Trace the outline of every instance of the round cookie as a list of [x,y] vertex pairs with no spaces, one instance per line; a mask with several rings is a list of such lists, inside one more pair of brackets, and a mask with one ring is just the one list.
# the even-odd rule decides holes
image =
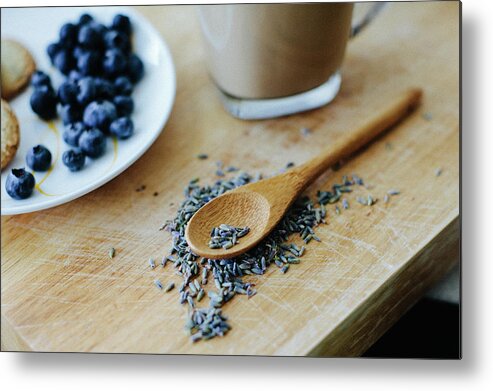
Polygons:
[[19,124],[17,118],[8,103],[1,98],[1,169],[7,166],[14,157],[18,147],[20,138],[19,129]]
[[11,40],[5,40],[1,39],[1,97],[7,100],[10,100],[25,88],[29,82],[32,74],[36,67],[34,60],[28,50],[18,42]]

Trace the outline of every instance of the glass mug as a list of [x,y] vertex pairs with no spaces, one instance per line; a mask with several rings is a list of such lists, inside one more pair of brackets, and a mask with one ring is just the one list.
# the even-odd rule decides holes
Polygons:
[[340,89],[341,77],[340,71],[348,39],[356,34],[373,19],[385,3],[375,3],[358,24],[352,26],[353,3],[308,3],[304,4],[236,4],[199,6],[198,13],[206,49],[206,59],[210,74],[219,90],[221,99],[227,111],[237,118],[246,119],[262,119],[283,116],[321,107],[334,99]]

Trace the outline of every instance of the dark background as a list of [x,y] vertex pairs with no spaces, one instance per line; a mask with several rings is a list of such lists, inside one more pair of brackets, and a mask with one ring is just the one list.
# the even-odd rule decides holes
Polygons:
[[424,298],[413,307],[365,353],[362,357],[411,358],[457,359],[461,357],[460,350],[460,316],[459,305],[443,301],[428,298]]

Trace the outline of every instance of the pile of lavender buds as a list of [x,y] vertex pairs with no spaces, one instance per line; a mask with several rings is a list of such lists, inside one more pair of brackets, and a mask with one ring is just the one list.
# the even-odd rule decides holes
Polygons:
[[[184,280],[179,288],[181,304],[189,304],[189,316],[186,326],[193,342],[225,335],[230,329],[226,316],[220,311],[223,305],[238,295],[246,295],[248,299],[256,294],[253,283],[245,281],[244,277],[250,275],[263,275],[271,265],[277,266],[282,273],[286,273],[292,264],[298,264],[305,251],[305,246],[299,247],[293,243],[289,243],[289,237],[294,234],[299,235],[306,245],[312,240],[320,241],[314,230],[317,225],[324,223],[327,212],[325,205],[337,203],[345,193],[351,192],[354,185],[364,186],[363,181],[355,174],[351,178],[344,176],[341,184],[335,184],[330,191],[318,191],[316,204],[306,196],[299,197],[279,224],[265,240],[247,253],[232,259],[216,260],[195,256],[185,240],[185,228],[192,216],[204,205],[216,197],[230,190],[262,179],[261,173],[254,176],[242,172],[233,178],[217,180],[213,185],[200,186],[198,178],[190,181],[184,192],[185,199],[180,206],[174,219],[166,222],[161,228],[170,232],[172,236],[172,247],[169,255],[164,257],[161,263],[163,267],[169,262],[173,263],[177,273]],[[206,294],[205,287],[211,277],[214,281],[216,290],[209,290],[207,294],[209,298],[209,307],[198,308],[198,304]],[[341,203],[344,209],[349,209],[349,202],[344,198]],[[340,208],[336,205],[336,212],[340,214]],[[293,167],[292,163],[287,167]]]
[[208,244],[209,247],[213,249],[220,249],[218,248],[228,249],[239,243],[238,239],[243,237],[249,233],[250,229],[249,227],[234,227],[226,224],[222,224],[218,227],[214,227],[211,231],[211,238]]

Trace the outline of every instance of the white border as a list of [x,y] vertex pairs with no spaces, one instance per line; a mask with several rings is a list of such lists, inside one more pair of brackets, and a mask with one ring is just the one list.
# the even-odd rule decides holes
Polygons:
[[[295,359],[212,357],[33,354],[0,354],[0,382],[17,390],[97,390],[101,389],[120,390],[217,390],[221,388],[218,378],[220,373],[226,389],[243,390],[303,390],[423,391],[490,390],[493,383],[493,261],[491,220],[493,216],[493,182],[491,171],[493,164],[493,128],[492,123],[493,87],[493,43],[492,1],[463,0],[464,27],[463,72],[463,207],[463,312],[463,361]],[[34,5],[34,1],[14,0],[1,0],[5,4],[21,3]],[[150,4],[154,1],[133,1],[127,3]]]

